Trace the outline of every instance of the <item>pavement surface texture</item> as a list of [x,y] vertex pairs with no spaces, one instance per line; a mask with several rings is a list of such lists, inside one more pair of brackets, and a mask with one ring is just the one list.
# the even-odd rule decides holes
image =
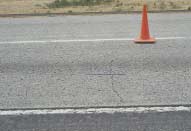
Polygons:
[[[107,15],[85,16],[66,16],[44,17],[10,18],[0,18],[0,110],[1,114],[5,111],[39,109],[84,108],[97,107],[95,108],[107,107],[124,107],[170,106],[182,105],[189,106],[191,103],[191,37],[191,13],[154,13],[149,14],[151,35],[157,38],[157,44],[135,44],[131,39],[136,38],[139,34],[140,30],[141,18],[141,14],[123,14]],[[191,111],[156,112],[151,112],[144,113],[131,112],[127,113],[113,113],[109,114],[105,113],[93,114],[51,114],[43,115],[37,114],[29,115],[0,115],[0,131],[7,131],[99,131],[191,131]]]
[[0,130],[3,131],[191,131],[191,113],[187,112],[172,112],[154,113],[129,113],[123,114],[125,113],[105,114],[85,114],[87,115],[78,114],[46,115],[35,115],[15,116],[6,116],[2,118],[0,116]]
[[[133,44],[133,41],[103,41],[51,43],[15,43],[11,44],[5,42],[15,41],[60,40],[95,39],[135,38],[139,33],[141,19],[141,15],[137,14],[121,15],[80,16],[37,17],[25,18],[0,18],[0,41],[5,43],[0,44],[0,109],[31,108],[52,108],[106,106],[125,106],[148,105],[190,104],[191,100],[191,48],[190,39],[158,40],[156,44],[148,45]],[[191,30],[191,13],[180,13],[162,14],[159,13],[155,14],[150,14],[150,28],[153,36],[158,37],[190,37]]]

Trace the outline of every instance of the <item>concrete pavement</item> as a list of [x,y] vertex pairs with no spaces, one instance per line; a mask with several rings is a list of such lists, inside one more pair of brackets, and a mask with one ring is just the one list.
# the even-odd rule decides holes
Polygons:
[[191,57],[190,53],[191,45],[188,40],[174,40],[170,41],[160,41],[154,45],[136,45],[131,42],[88,42],[80,43],[34,44],[2,44],[0,53],[1,59],[1,80],[0,84],[1,88],[1,94],[0,105],[2,109],[15,108],[41,108],[91,106],[115,106],[150,105],[188,104],[190,104],[191,97],[190,94],[191,89],[190,88],[191,83],[190,79],[191,75],[190,69],[191,65]]
[[[100,106],[123,106],[146,105],[190,104],[191,98],[190,94],[191,60],[190,50],[191,48],[190,39],[175,39],[173,40],[158,40],[157,44],[153,45],[137,45],[130,41],[120,41],[90,42],[40,43],[23,43],[7,44],[5,43],[0,45],[0,87],[1,92],[0,109],[25,108],[44,108],[67,107]],[[140,24],[140,15],[112,15],[90,16],[43,17],[25,18],[1,18],[0,39],[1,42],[18,41],[52,40],[66,39],[64,40],[110,38],[132,38],[138,35]],[[175,14],[151,14],[150,19],[152,34],[157,37],[178,37],[182,36],[186,37],[190,37],[191,17],[191,13],[181,13]]]
[[[150,15],[150,24],[152,35],[161,38],[155,45],[143,45],[135,44],[130,40],[119,40],[117,39],[133,38],[139,35],[140,21],[140,15],[136,14],[118,15],[80,16],[37,17],[25,18],[0,18],[0,108],[3,110],[15,109],[54,108],[102,107],[107,106],[116,107],[135,106],[188,105],[191,103],[191,80],[191,56],[190,52],[191,48],[190,40],[191,26],[191,13],[174,13],[166,14],[158,13]],[[190,112],[177,112],[171,113],[154,113],[150,112],[146,114],[123,113],[121,114],[79,115],[72,114],[68,116],[63,114],[59,115],[9,116],[0,116],[0,130],[25,130],[29,131],[34,130],[93,130],[150,130],[190,130]],[[109,41],[95,40],[97,39],[114,39]],[[74,43],[67,40],[76,40]],[[54,42],[61,40],[66,42]],[[184,39],[179,39],[179,37],[184,37]],[[83,122],[80,125],[79,121]]]

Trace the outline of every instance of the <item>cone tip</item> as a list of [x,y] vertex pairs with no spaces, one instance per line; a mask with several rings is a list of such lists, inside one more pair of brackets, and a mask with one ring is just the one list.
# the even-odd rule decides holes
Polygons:
[[144,4],[143,8],[146,9],[147,9],[147,4]]

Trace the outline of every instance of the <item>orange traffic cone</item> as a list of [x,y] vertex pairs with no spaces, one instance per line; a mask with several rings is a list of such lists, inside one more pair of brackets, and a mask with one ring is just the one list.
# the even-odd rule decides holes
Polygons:
[[143,9],[142,18],[142,27],[140,37],[134,40],[135,43],[155,43],[156,42],[155,38],[150,37],[149,28],[148,20],[147,15],[147,5],[144,5]]

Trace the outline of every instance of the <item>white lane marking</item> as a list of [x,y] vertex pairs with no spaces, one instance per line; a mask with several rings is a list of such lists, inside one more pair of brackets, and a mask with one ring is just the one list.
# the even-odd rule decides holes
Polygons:
[[191,37],[160,37],[155,39],[160,40],[169,40],[182,39],[191,39]]
[[80,109],[48,109],[30,110],[0,110],[0,116],[9,115],[40,115],[57,114],[96,114],[105,113],[109,114],[118,113],[141,113],[158,112],[176,112],[180,111],[191,112],[191,107],[177,106],[179,107],[141,107],[123,108],[98,108]]
[[[22,41],[1,41],[0,44],[23,44],[38,43],[63,43],[78,42],[97,42],[112,41],[132,41],[135,39],[131,38],[115,38],[111,39],[82,39],[66,40],[38,40]],[[155,39],[160,40],[169,40],[184,39],[191,39],[191,37],[159,37]]]
[[39,40],[23,41],[6,41],[0,42],[0,44],[25,44],[29,43],[27,44],[34,43],[63,43],[78,42],[96,42],[111,41],[130,41],[134,39],[128,38],[117,38],[115,39],[82,39],[66,40]]

